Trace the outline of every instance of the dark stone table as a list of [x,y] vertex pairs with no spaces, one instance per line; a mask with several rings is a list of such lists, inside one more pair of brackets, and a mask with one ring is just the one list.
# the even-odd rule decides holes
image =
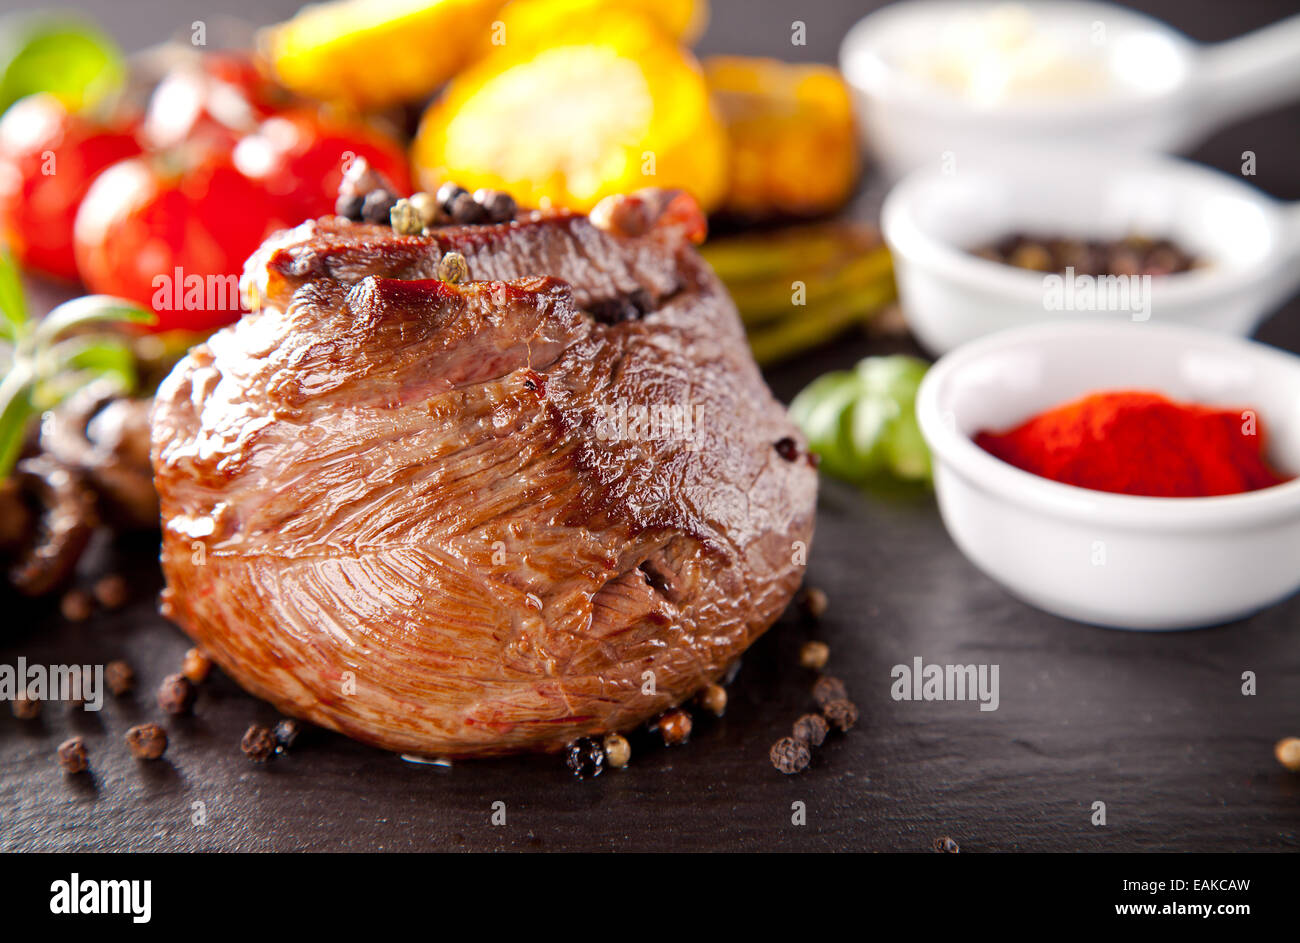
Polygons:
[[[121,737],[128,725],[160,717],[151,690],[177,666],[188,642],[154,611],[159,578],[152,538],[97,549],[87,567],[128,573],[134,601],[82,624],[65,624],[49,604],[7,604],[0,663],[98,663],[125,656],[141,677],[141,693],[94,716],[53,703],[35,724],[0,713],[0,850],[52,849],[442,850],[929,850],[935,837],[950,834],[965,851],[1280,850],[1300,848],[1300,777],[1284,772],[1271,755],[1275,739],[1300,733],[1300,598],[1241,622],[1186,634],[1127,633],[1082,626],[1035,611],[1011,598],[968,564],[948,540],[929,495],[866,495],[827,480],[807,579],[827,592],[831,607],[819,628],[789,616],[751,650],[733,686],[725,719],[699,722],[690,746],[666,749],[636,738],[632,766],[589,782],[574,781],[553,757],[460,764],[452,768],[417,766],[320,730],[308,732],[294,752],[264,769],[251,766],[237,745],[248,723],[274,721],[277,714],[218,674],[204,686],[194,718],[168,724],[173,742],[163,762],[141,765],[128,758]],[[704,48],[830,60],[842,31],[868,4],[718,1]],[[804,775],[783,778],[767,762],[768,747],[808,705],[810,676],[796,664],[800,642],[814,636],[830,643],[832,671],[844,679],[863,712],[860,728],[827,743]],[[1258,153],[1259,185],[1280,198],[1300,199],[1300,110],[1292,108],[1222,132],[1195,155],[1227,170],[1245,148]],[[1001,707],[981,713],[975,703],[892,701],[890,668],[919,656],[929,663],[999,664]],[[1139,3],[1203,40],[1224,38],[1290,13],[1288,3],[1165,2]],[[193,20],[174,3],[100,0],[82,3],[133,48],[159,40]],[[873,351],[867,341],[850,341],[769,373],[776,391],[787,399],[813,376]],[[53,761],[56,744],[76,732],[89,741],[94,777],[64,778]],[[1300,352],[1300,304],[1292,302],[1259,331],[1261,339]],[[223,8],[259,23],[296,5],[284,0],[224,0]],[[787,23],[796,16],[809,24],[809,47],[790,50]],[[1242,672],[1256,672],[1258,694],[1242,695]],[[1106,803],[1106,826],[1090,824],[1097,801]],[[505,825],[490,824],[497,802],[505,803]],[[806,808],[806,825],[791,824],[796,802]]]

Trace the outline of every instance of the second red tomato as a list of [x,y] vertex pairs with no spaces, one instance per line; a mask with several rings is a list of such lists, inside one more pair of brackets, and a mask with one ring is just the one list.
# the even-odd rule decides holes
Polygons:
[[409,194],[411,185],[407,160],[402,147],[394,140],[368,126],[322,117],[308,110],[296,110],[271,117],[262,122],[258,132],[241,140],[235,150],[235,163],[249,178],[259,181],[273,198],[280,199],[297,222],[333,213],[339,184],[352,160],[362,156],[377,171],[389,179],[400,195]]
[[189,167],[168,166],[174,155],[126,160],[109,168],[94,182],[77,215],[75,233],[77,263],[86,284],[92,291],[126,297],[152,308],[158,315],[157,331],[178,328],[203,331],[234,321],[241,315],[237,286],[244,262],[266,236],[295,222],[257,183],[247,178],[223,155],[213,153]]

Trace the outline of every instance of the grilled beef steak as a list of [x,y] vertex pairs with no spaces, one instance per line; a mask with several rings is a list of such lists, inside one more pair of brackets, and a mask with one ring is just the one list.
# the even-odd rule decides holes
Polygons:
[[[812,527],[816,480],[800,436],[763,384],[726,291],[690,245],[703,234],[703,219],[689,196],[647,191],[611,201],[590,217],[562,212],[528,212],[505,224],[445,227],[417,237],[330,217],[275,236],[249,261],[243,285],[255,312],[192,350],[159,389],[153,415],[153,458],[163,517],[164,610],[241,685],[285,711],[390,750],[449,757],[556,749],[577,736],[633,727],[711,683],[776,619],[797,587]],[[463,253],[471,280],[455,285],[434,278],[443,254]]]

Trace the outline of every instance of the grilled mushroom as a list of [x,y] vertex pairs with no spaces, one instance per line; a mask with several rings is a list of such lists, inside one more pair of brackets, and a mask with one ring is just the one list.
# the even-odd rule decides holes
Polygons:
[[20,482],[15,475],[0,481],[0,554],[7,554],[17,551],[27,540],[35,517],[24,498]]
[[157,526],[159,518],[157,497],[153,484],[149,453],[150,445],[149,409],[151,401],[121,397],[110,383],[95,383],[86,387],[44,418],[41,434],[41,447],[60,462],[80,472],[98,492],[100,511],[105,521],[120,529],[139,529]]
[[15,469],[17,500],[36,507],[27,539],[23,542],[9,571],[10,581],[21,592],[30,596],[42,595],[57,587],[71,575],[96,526],[94,495],[75,470],[46,455],[23,459]]

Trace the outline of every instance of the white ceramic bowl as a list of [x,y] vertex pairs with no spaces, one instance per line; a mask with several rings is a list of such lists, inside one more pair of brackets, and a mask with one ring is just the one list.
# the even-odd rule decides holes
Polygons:
[[[882,233],[893,255],[900,298],[910,328],[924,346],[938,355],[984,334],[1036,322],[1096,318],[1189,324],[1245,336],[1300,284],[1300,205],[1279,203],[1239,179],[1184,160],[1153,155],[1099,162],[1076,158],[1013,169],[965,168],[952,175],[918,170],[891,190],[882,209]],[[1169,238],[1208,264],[1191,272],[1151,278],[1142,308],[1063,310],[1049,293],[1044,275],[980,258],[968,251],[1014,232],[1109,239],[1135,234]]]
[[1154,390],[1178,400],[1255,409],[1269,437],[1269,458],[1282,472],[1300,473],[1300,358],[1257,343],[1184,327],[1089,322],[1025,327],[979,340],[941,359],[927,374],[917,399],[920,428],[934,456],[935,484],[943,521],[956,544],[975,565],[1015,595],[1044,610],[1079,621],[1118,628],[1155,630],[1200,627],[1239,618],[1279,601],[1300,589],[1300,479],[1242,495],[1189,499],[1140,497],[1099,492],[1058,483],[1020,470],[988,454],[971,440],[978,430],[1003,430],[1047,409],[1099,390]]
[[[1111,3],[980,0],[911,0],[889,5],[863,18],[847,33],[841,48],[840,65],[852,89],[865,142],[885,174],[893,179],[921,165],[935,168],[950,155],[960,163],[983,157],[1017,161],[1034,152],[1076,152],[1086,149],[1133,152],[1174,151],[1194,142],[1215,127],[1300,95],[1300,17],[1293,17],[1237,39],[1209,46],[1197,44],[1162,22]],[[1027,12],[1039,43],[1000,54],[1004,64],[1045,58],[1044,43],[1099,80],[1090,87],[1000,98],[964,95],[908,70],[907,63],[925,55],[948,64],[961,61],[983,30],[996,32],[989,19],[990,11],[1000,12],[1004,27],[1009,5]]]

